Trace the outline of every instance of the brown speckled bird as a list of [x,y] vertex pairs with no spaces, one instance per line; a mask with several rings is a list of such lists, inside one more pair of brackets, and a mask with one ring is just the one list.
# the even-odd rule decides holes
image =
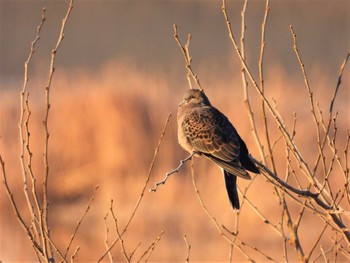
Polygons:
[[248,150],[244,142],[226,116],[212,106],[209,100],[202,90],[194,89],[190,89],[185,94],[182,101],[179,105],[177,117],[178,125],[178,140],[181,146],[190,153],[196,152],[205,156],[216,163],[223,171],[226,187],[231,204],[234,209],[239,209],[240,205],[236,185],[237,176],[247,179],[252,179],[246,170],[256,173],[260,173],[258,169],[250,158]]

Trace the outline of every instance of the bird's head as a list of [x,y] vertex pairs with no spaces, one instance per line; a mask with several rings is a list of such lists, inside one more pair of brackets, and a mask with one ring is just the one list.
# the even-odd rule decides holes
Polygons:
[[182,100],[179,105],[179,107],[186,105],[197,106],[211,106],[211,104],[209,100],[203,91],[198,89],[189,89],[184,95],[183,99]]

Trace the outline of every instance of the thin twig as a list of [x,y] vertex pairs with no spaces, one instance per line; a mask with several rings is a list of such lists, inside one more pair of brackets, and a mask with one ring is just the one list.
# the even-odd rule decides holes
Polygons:
[[161,231],[161,232],[157,237],[146,250],[141,256],[137,262],[141,262],[142,258],[146,256],[145,260],[143,261],[146,262],[147,262],[152,252],[155,248],[157,244],[161,239],[161,238],[164,233],[164,231]]
[[[244,193],[242,203],[243,205],[243,202],[247,202],[251,208],[262,221],[269,226],[280,236],[282,236],[281,232],[276,225],[275,225],[270,221],[272,220],[267,219],[265,215],[263,215],[263,214],[255,204],[247,198],[245,194]],[[240,189],[239,190],[241,193]],[[255,176],[254,178],[256,178]]]
[[[73,233],[71,236],[70,240],[66,248],[64,256],[66,258],[68,254],[69,250],[74,239],[81,224],[87,214],[90,209],[92,203],[94,199],[94,194],[90,199],[86,208],[84,212],[79,221],[78,221]],[[97,189],[98,191],[99,186],[97,185],[95,188],[94,192],[96,193]]]
[[73,8],[74,0],[71,0],[70,2],[64,18],[63,17],[58,39],[55,46],[51,52],[51,58],[47,83],[45,87],[46,109],[45,116],[43,122],[44,126],[45,138],[44,154],[43,155],[44,159],[44,163],[45,173],[43,185],[43,199],[42,220],[41,226],[48,235],[48,237],[44,236],[43,249],[45,255],[48,259],[50,253],[52,253],[47,250],[50,248],[49,243],[45,238],[50,238],[49,221],[48,217],[49,215],[49,208],[48,195],[47,193],[48,189],[49,167],[49,127],[48,129],[49,112],[51,107],[50,100],[50,95],[51,85],[55,69],[56,56],[63,39],[66,27],[67,22]]
[[[26,100],[25,101],[27,114],[27,118],[25,122],[25,127],[27,135],[26,144],[26,148],[28,157],[27,164],[27,169],[31,179],[31,192],[34,200],[30,204],[32,208],[31,213],[32,218],[31,221],[31,227],[33,230],[34,238],[37,239],[41,240],[42,238],[42,232],[40,229],[40,218],[39,220],[37,214],[40,214],[41,209],[41,205],[39,200],[38,195],[36,184],[36,179],[33,172],[32,167],[32,161],[33,153],[31,152],[30,139],[30,134],[29,123],[31,115],[31,111],[29,105],[29,93],[27,92]],[[21,172],[23,175],[26,171],[25,170]],[[34,207],[34,205],[36,210],[35,212]]]
[[[270,8],[269,5],[269,0],[266,0],[265,13],[264,18],[262,23],[261,36],[261,41],[260,56],[258,66],[259,64],[259,73],[260,87],[262,94],[265,94],[264,76],[263,67],[265,47],[266,46],[265,37],[266,26]],[[272,169],[273,172],[277,172],[276,171],[275,163],[269,133],[268,123],[267,120],[265,102],[262,98],[261,103],[262,117],[264,125],[265,139],[267,144],[268,156],[269,156]],[[267,162],[263,159],[265,163]]]
[[187,251],[186,262],[189,263],[190,261],[190,254],[191,246],[188,241],[187,238],[186,234],[185,236],[184,234],[185,245],[186,243]]
[[80,249],[80,246],[77,246],[74,252],[71,256],[71,263],[73,263],[75,259],[75,258],[77,255]]
[[186,63],[187,75],[187,79],[189,83],[190,89],[192,89],[192,83],[190,79],[190,75],[198,87],[198,89],[203,90],[200,83],[198,76],[193,72],[191,64],[192,60],[192,59],[189,52],[189,47],[191,36],[190,34],[188,35],[187,42],[185,46],[183,46],[178,36],[177,27],[174,23],[173,27],[174,33],[174,37],[179,47],[182,52]]
[[332,98],[331,101],[329,110],[330,114],[334,111],[333,110],[335,99],[337,95],[339,88],[342,82],[342,78],[344,69],[347,62],[350,56],[350,51],[348,51],[348,53],[342,64],[340,68],[340,71],[336,87]]
[[122,238],[121,233],[119,229],[117,216],[115,214],[113,207],[113,198],[110,203],[110,210],[112,217],[114,221],[115,228],[118,238],[118,239],[120,242],[121,250],[123,255],[127,262],[131,262],[131,256],[128,256],[124,243],[124,239]]
[[[32,154],[30,150],[29,141],[30,136],[29,127],[29,121],[31,113],[29,109],[28,98],[29,92],[28,94],[27,88],[29,79],[28,72],[28,68],[31,62],[32,57],[35,51],[36,45],[40,38],[41,30],[46,19],[45,8],[43,8],[42,11],[41,21],[37,27],[35,39],[32,41],[30,51],[26,61],[24,63],[24,77],[22,90],[20,95],[21,105],[21,113],[19,123],[18,125],[19,129],[19,134],[21,146],[20,161],[22,170],[23,182],[23,190],[32,219],[31,220],[32,224],[33,234],[40,239],[41,237],[41,233],[38,229],[38,220],[36,214],[34,210],[34,206],[32,202],[29,197],[28,191],[27,170],[32,176],[31,162],[32,158]],[[40,205],[37,198],[35,185],[32,180],[32,186],[34,198],[34,202],[40,212]],[[27,110],[27,118],[25,123],[26,131],[26,138],[24,135],[24,115]],[[28,149],[27,150],[28,158],[27,166],[25,166],[25,160],[24,162],[25,153],[24,148]]]
[[194,151],[194,152],[189,155],[189,156],[182,160],[180,160],[180,163],[178,167],[171,171],[165,174],[165,175],[164,179],[158,182],[156,182],[155,186],[152,188],[148,190],[151,192],[156,192],[157,189],[159,185],[164,185],[170,176],[175,173],[178,173],[180,169],[187,161],[191,160],[194,155],[198,153]]
[[[107,249],[111,248],[109,246],[108,238],[109,234],[109,229],[107,223],[107,219],[109,214],[107,213],[104,218],[105,232],[105,243],[104,241],[106,249]],[[109,261],[112,263],[113,261],[113,257],[110,251],[108,253]]]
[[[247,108],[248,116],[250,121],[251,129],[262,160],[265,165],[266,163],[264,149],[257,131],[256,123],[249,96],[248,81],[247,81],[245,69],[243,65],[242,66],[241,72],[242,80],[244,97],[244,101]],[[248,0],[245,0],[243,6],[241,13],[241,31],[240,46],[243,58],[246,59],[245,50],[245,28],[246,30],[245,21],[245,14],[248,2]]]
[[141,242],[139,242],[134,249],[130,254],[130,258],[132,258],[136,251],[141,245]]
[[306,261],[309,261],[313,252],[315,251],[315,249],[320,241],[328,225],[326,224],[325,223],[324,227],[321,232],[318,238],[309,252],[310,253],[306,256],[305,260],[306,258]]
[[289,241],[290,244],[295,247],[296,250],[299,257],[299,261],[302,262],[306,262],[305,255],[304,257],[304,252],[300,243],[300,241],[298,233],[298,228],[293,223],[289,210],[285,201],[285,199],[283,199],[284,203],[283,202],[283,207],[285,207],[284,212],[285,213],[283,213],[286,219],[287,226],[292,237]]
[[[314,99],[313,93],[310,86],[306,71],[305,66],[300,55],[298,48],[296,35],[292,25],[290,25],[290,30],[292,35],[293,41],[293,48],[299,63],[303,76],[305,84],[309,97],[311,114],[313,118],[315,124],[317,140],[317,144],[319,151],[322,163],[323,171],[324,176],[326,176],[326,171],[327,169],[321,140],[320,129],[319,121],[316,115]],[[318,165],[316,165],[313,170],[313,177],[316,172],[317,166]],[[326,200],[323,191],[319,193],[323,196],[324,200]]]

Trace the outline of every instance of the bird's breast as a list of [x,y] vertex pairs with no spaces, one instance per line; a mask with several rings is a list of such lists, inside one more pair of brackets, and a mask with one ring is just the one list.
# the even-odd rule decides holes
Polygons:
[[188,110],[184,109],[186,107],[182,107],[182,109],[179,109],[177,117],[178,127],[178,141],[181,146],[187,151],[191,153],[195,150],[194,149],[191,143],[188,138],[187,134],[185,132],[183,124],[184,121]]

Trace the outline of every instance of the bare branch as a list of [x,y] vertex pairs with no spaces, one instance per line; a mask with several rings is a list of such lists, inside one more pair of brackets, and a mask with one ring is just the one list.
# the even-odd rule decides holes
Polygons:
[[[20,96],[21,104],[21,113],[19,123],[18,125],[19,129],[19,137],[21,146],[20,161],[22,170],[23,182],[23,190],[32,219],[32,227],[34,234],[40,238],[41,234],[37,228],[37,224],[38,220],[35,213],[33,205],[28,193],[28,183],[27,168],[33,179],[31,165],[32,154],[30,150],[29,141],[30,136],[29,127],[29,121],[31,113],[29,109],[28,98],[29,92],[28,94],[27,88],[29,79],[28,74],[28,68],[31,62],[32,57],[35,51],[36,45],[40,38],[41,30],[46,19],[45,8],[43,8],[42,11],[41,21],[37,27],[37,31],[35,39],[32,41],[30,51],[26,61],[24,63],[24,77],[22,90]],[[36,196],[36,190],[34,190],[33,193],[36,205],[39,212],[40,206],[38,200]],[[24,132],[24,116],[27,111],[27,118],[25,122],[26,132],[26,138]],[[27,167],[25,164],[25,147],[28,154],[28,158]],[[32,188],[35,189],[35,184],[32,184]]]
[[118,220],[114,212],[113,205],[113,200],[111,200],[110,206],[110,210],[112,217],[114,221],[115,228],[118,238],[118,239],[120,242],[121,250],[124,257],[127,262],[131,262],[131,256],[128,256],[126,250],[124,243],[124,239],[122,237],[121,233],[119,229],[118,222]]
[[177,29],[177,27],[174,23],[173,27],[174,33],[174,37],[178,45],[184,56],[185,61],[186,63],[187,75],[187,79],[189,83],[190,89],[192,89],[192,83],[190,77],[192,77],[198,88],[198,89],[203,90],[200,84],[200,82],[198,76],[194,74],[193,70],[191,65],[192,59],[189,52],[189,46],[191,38],[190,34],[188,35],[187,42],[185,46],[183,46],[178,36]]
[[47,238],[50,239],[50,234],[48,218],[49,213],[48,210],[49,210],[47,197],[49,172],[49,131],[48,127],[49,113],[51,107],[50,100],[50,93],[51,85],[55,69],[55,64],[57,51],[58,51],[63,39],[67,21],[71,13],[73,6],[74,0],[71,0],[67,9],[65,17],[62,19],[62,23],[59,36],[55,46],[51,53],[51,59],[48,79],[45,88],[46,107],[46,111],[43,123],[44,124],[45,138],[44,154],[43,155],[44,159],[44,163],[45,173],[43,185],[43,206],[42,211],[41,226],[44,231],[48,236],[44,236],[43,251],[46,257],[50,257],[49,253],[53,253],[47,250],[50,248],[52,250],[49,245]]
[[151,192],[156,192],[157,189],[159,185],[164,185],[170,176],[175,173],[178,173],[180,169],[187,161],[191,160],[194,155],[198,153],[194,151],[194,152],[184,159],[179,161],[181,162],[180,163],[178,167],[171,171],[165,174],[165,176],[163,180],[156,183],[154,187],[148,190]]
[[108,254],[109,260],[112,263],[113,261],[113,257],[110,251],[110,249],[108,239],[109,233],[109,229],[107,225],[107,219],[109,214],[107,213],[104,218],[105,232],[105,245],[107,250],[109,250]]
[[189,263],[190,261],[190,254],[191,246],[188,241],[187,238],[186,234],[185,236],[184,234],[184,238],[187,249],[187,253],[186,262]]
[[[265,94],[264,77],[263,67],[265,46],[266,46],[265,37],[266,26],[267,20],[269,13],[270,8],[269,5],[269,0],[266,0],[265,13],[264,18],[262,23],[261,40],[261,45],[259,63],[258,62],[259,67],[259,71],[260,87],[262,94]],[[273,151],[269,134],[268,122],[267,121],[265,102],[263,99],[261,99],[262,117],[264,125],[265,138],[267,145],[268,155],[270,159],[271,166],[273,171],[276,172],[275,162],[274,160]],[[264,159],[263,159],[265,164],[266,164],[266,160]]]
[[[255,139],[256,143],[257,146],[260,153],[260,156],[265,164],[266,164],[264,149],[257,131],[256,123],[253,110],[252,109],[249,96],[248,83],[246,78],[246,74],[244,66],[242,64],[242,68],[241,72],[244,94],[244,101],[247,108],[249,120],[250,120],[251,130]],[[243,8],[241,12],[241,30],[240,47],[242,52],[242,56],[245,60],[246,55],[245,54],[245,28],[246,30],[245,21],[245,14],[247,6],[248,0],[244,0]]]
[[349,51],[340,68],[340,71],[337,84],[332,98],[331,100],[329,112],[330,112],[330,115],[332,115],[334,103],[340,86],[342,81],[342,78],[345,66],[350,56],[350,51]]
[[74,252],[71,256],[71,263],[73,263],[75,259],[75,258],[77,255],[80,249],[80,248],[81,247],[77,246],[75,251]]
[[[307,191],[297,189],[286,183],[282,180],[275,174],[271,171],[264,165],[260,162],[255,159],[251,156],[251,157],[257,166],[258,166],[260,171],[264,173],[263,174],[267,175],[274,179],[277,183],[284,187],[284,188],[289,190],[296,194],[308,197],[316,198],[319,195],[306,190]],[[329,209],[329,206],[325,206],[328,207]]]

